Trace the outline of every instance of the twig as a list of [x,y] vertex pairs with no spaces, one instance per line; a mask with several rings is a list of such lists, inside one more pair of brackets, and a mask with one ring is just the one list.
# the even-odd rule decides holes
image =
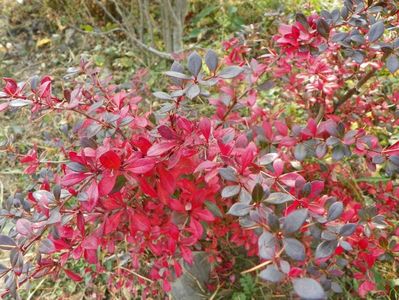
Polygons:
[[[339,99],[334,105],[334,112],[336,112],[338,108],[351,98],[355,94],[359,93],[360,88],[371,78],[374,76],[378,69],[374,68],[368,72],[364,77],[359,80],[355,87],[351,88],[348,92],[341,97]],[[382,63],[386,60],[389,55],[389,53],[384,53],[384,54],[381,59]]]
[[229,107],[223,116],[221,120],[221,123],[218,124],[216,128],[217,129],[224,124],[224,123],[228,116],[231,112],[240,99],[241,99],[248,93],[250,89],[246,89],[239,97],[234,98],[232,103],[231,103]]
[[164,59],[173,60],[173,56],[169,53],[160,51],[152,47],[145,44],[138,39],[134,36],[132,34],[121,22],[117,20],[99,0],[95,0],[95,1],[102,9],[107,16],[114,22],[119,25],[121,29],[127,36],[132,42],[136,44],[143,49]]
[[211,296],[209,299],[210,300],[214,300],[216,298],[217,294],[222,286],[223,286],[223,284],[219,285],[219,283],[215,291]]
[[41,286],[46,279],[47,278],[45,278],[40,281],[40,282],[35,288],[29,295],[27,298],[27,300],[33,299],[32,298],[33,296],[36,292]]
[[153,283],[153,280],[150,279],[144,276],[139,274],[134,271],[128,269],[124,267],[119,267],[119,268],[128,272],[142,279],[151,283]]
[[270,260],[267,260],[269,261],[266,261],[258,265],[257,265],[254,267],[241,272],[240,274],[243,274],[241,275],[255,271],[259,269],[272,263],[274,261]]
[[[241,272],[242,275],[248,273],[255,271],[259,269],[272,263],[274,261],[272,260],[268,260],[252,268]],[[284,250],[284,247],[282,247],[280,251],[277,253],[276,257],[280,257],[280,256]]]

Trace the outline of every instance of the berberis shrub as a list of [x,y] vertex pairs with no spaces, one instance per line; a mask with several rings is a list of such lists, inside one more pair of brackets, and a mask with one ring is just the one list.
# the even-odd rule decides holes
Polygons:
[[[289,283],[297,297],[305,299],[324,299],[342,291],[338,278],[355,278],[361,298],[370,292],[382,295],[389,293],[390,285],[377,285],[374,269],[378,261],[398,262],[398,204],[399,190],[394,179],[399,170],[399,143],[386,144],[398,123],[399,91],[391,88],[390,79],[399,68],[398,5],[396,1],[368,1],[346,0],[342,9],[305,16],[299,13],[291,25],[282,24],[274,38],[274,47],[256,59],[248,59],[251,50],[235,39],[225,42],[226,57],[222,60],[211,50],[202,55],[192,52],[185,62],[175,62],[160,80],[170,83],[164,92],[153,93],[161,104],[159,110],[152,110],[136,85],[124,91],[89,63],[83,62],[70,75],[65,89],[60,92],[49,75],[20,82],[5,77],[0,106],[1,111],[30,108],[32,119],[38,119],[45,114],[76,114],[78,121],[72,130],[73,143],[61,149],[68,162],[57,165],[42,160],[46,153],[34,147],[26,154],[17,153],[36,186],[25,194],[17,193],[4,202],[0,211],[2,228],[12,228],[0,234],[0,249],[9,252],[9,264],[0,266],[7,294],[18,297],[18,289],[31,280],[50,275],[56,278],[64,273],[73,281],[92,280],[105,273],[110,290],[128,289],[144,298],[169,292],[173,280],[183,273],[182,263],[193,264],[193,252],[204,251],[217,281],[233,280],[226,271],[234,268],[233,245],[242,249],[258,263],[255,267],[238,271],[251,274],[271,283]],[[70,268],[75,260],[84,260],[87,267],[78,271]],[[203,116],[196,107],[208,105]],[[209,283],[209,293],[217,286]]]

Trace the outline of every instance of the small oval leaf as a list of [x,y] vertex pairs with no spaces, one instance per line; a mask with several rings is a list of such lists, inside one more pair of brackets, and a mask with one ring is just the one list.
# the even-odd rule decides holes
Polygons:
[[343,203],[339,201],[340,202],[335,202],[329,207],[328,212],[327,219],[328,221],[332,221],[340,217],[343,212],[344,208]]
[[308,210],[306,209],[300,209],[291,213],[283,219],[282,223],[282,227],[285,233],[293,233],[299,230],[302,226],[306,219],[308,215]]
[[232,214],[231,215],[240,217],[244,216],[248,214],[252,207],[252,206],[247,204],[238,202],[239,203],[234,203],[230,208],[228,212],[228,214]]
[[284,238],[283,241],[284,248],[287,255],[291,258],[298,261],[302,261],[305,260],[305,248],[303,244],[296,239],[292,238]]
[[380,38],[383,34],[385,29],[384,23],[381,21],[379,21],[372,25],[370,29],[368,34],[369,40],[369,42],[374,42]]
[[278,192],[274,193],[271,193],[268,198],[264,200],[266,202],[272,204],[280,204],[288,202],[293,200],[294,199],[292,195],[285,193]]
[[259,275],[263,280],[265,280],[276,283],[282,281],[285,276],[284,277],[284,273],[280,272],[274,265],[268,265],[267,268],[260,272]]
[[325,299],[326,297],[325,293],[321,285],[315,280],[311,278],[302,278],[298,279],[295,279],[292,281],[294,290],[297,294],[300,297],[304,299],[315,300]]

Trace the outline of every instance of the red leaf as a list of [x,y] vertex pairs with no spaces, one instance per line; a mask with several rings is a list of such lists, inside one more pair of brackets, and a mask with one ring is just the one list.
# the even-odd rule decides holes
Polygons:
[[212,161],[207,161],[209,160],[205,161],[204,161],[199,164],[194,171],[194,173],[200,172],[207,169],[211,169],[215,167],[220,165],[219,163]]
[[99,197],[98,188],[97,182],[93,180],[89,187],[86,191],[88,200],[84,202],[81,202],[81,204],[87,211],[91,212],[96,205]]
[[137,230],[145,232],[149,231],[150,229],[151,228],[149,219],[145,216],[140,214],[135,213],[137,214],[134,214],[133,219],[132,217],[133,224],[132,224]]
[[290,173],[288,173],[283,175],[279,177],[279,181],[290,187],[295,187],[295,182],[300,179],[300,180],[305,181],[303,177],[300,175],[294,172]]
[[136,140],[132,141],[132,144],[138,148],[139,148],[141,152],[145,155],[146,155],[148,150],[152,145],[148,140],[142,137],[140,137]]
[[277,119],[274,123],[274,125],[277,130],[281,135],[286,136],[288,135],[288,129],[286,125],[282,122],[278,120]]
[[192,232],[196,238],[200,238],[202,236],[203,232],[203,228],[200,222],[193,218],[191,218],[190,224],[190,228]]
[[143,192],[144,193],[149,196],[153,198],[157,198],[157,194],[156,190],[143,178],[141,177],[137,179]]
[[183,258],[190,266],[193,262],[193,258],[192,251],[187,247],[181,246],[180,249]]
[[159,168],[158,172],[159,172],[161,187],[165,190],[170,194],[171,194],[174,192],[175,188],[175,179],[173,174],[162,168]]
[[101,155],[99,159],[101,163],[105,168],[110,169],[119,169],[121,165],[121,161],[119,157],[114,151],[110,150]]
[[324,187],[324,182],[322,181],[316,180],[311,182],[311,192],[309,196],[310,197],[315,197],[319,196],[322,191],[323,191]]
[[74,281],[77,282],[79,282],[83,280],[83,278],[79,275],[69,270],[65,269],[64,270],[65,274]]
[[283,173],[284,166],[284,162],[280,159],[279,158],[275,160],[274,161],[273,163],[274,175],[278,177],[279,176]]
[[383,150],[382,153],[392,155],[398,155],[399,153],[399,141],[397,142]]
[[154,168],[155,164],[155,159],[151,158],[140,158],[142,159],[138,159],[128,166],[126,169],[127,170],[135,174],[144,174],[150,171]]
[[211,123],[209,119],[207,118],[202,118],[199,123],[199,127],[201,131],[201,132],[204,136],[207,141],[209,140],[211,129]]
[[106,174],[108,175],[103,175],[103,177],[100,181],[98,185],[99,193],[101,196],[109,194],[112,190],[115,185],[115,182],[117,177],[118,176],[114,175]]
[[51,77],[47,76],[45,76],[41,81],[39,89],[39,97],[42,98],[47,98],[47,97],[51,96],[51,84],[52,82]]
[[360,286],[358,292],[361,297],[365,297],[368,293],[369,292],[375,290],[376,287],[374,282],[369,281],[364,281]]
[[10,95],[14,95],[17,91],[18,90],[18,86],[16,81],[10,78],[3,78],[3,79],[6,83],[6,85],[3,90],[6,94]]
[[204,221],[211,222],[215,220],[215,219],[212,213],[209,211],[205,209],[196,209],[193,214],[196,215],[199,220]]
[[104,230],[104,234],[108,234],[114,232],[117,228],[120,222],[121,217],[124,212],[122,210],[107,218],[105,223]]
[[71,186],[76,184],[79,183],[85,179],[88,175],[83,173],[70,173],[66,175],[61,179],[61,184],[64,186]]
[[96,264],[98,262],[97,255],[97,250],[93,249],[88,249],[84,251],[84,257],[87,262],[91,264]]
[[164,138],[168,140],[179,139],[178,135],[171,129],[168,127],[164,125],[162,125],[158,127],[158,131],[160,135]]
[[83,240],[81,244],[82,248],[92,250],[96,250],[98,247],[98,241],[97,237],[93,236],[88,236]]
[[157,144],[152,145],[148,150],[147,153],[148,156],[159,156],[165,153],[171,149],[176,146],[177,142],[173,140],[169,141],[164,141]]
[[83,214],[80,211],[77,215],[77,226],[79,230],[82,235],[83,237],[85,233],[85,222]]
[[169,205],[171,209],[175,211],[184,212],[185,210],[184,205],[179,201],[175,199],[169,199]]

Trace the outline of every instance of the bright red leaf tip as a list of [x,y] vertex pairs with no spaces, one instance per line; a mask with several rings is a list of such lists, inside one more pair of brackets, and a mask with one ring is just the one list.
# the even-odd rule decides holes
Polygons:
[[108,169],[119,169],[121,165],[121,161],[119,157],[114,151],[110,150],[101,155],[99,159],[102,165],[103,166]]
[[77,282],[79,282],[83,280],[83,278],[79,275],[74,272],[70,271],[71,270],[64,269],[65,274],[74,281]]

